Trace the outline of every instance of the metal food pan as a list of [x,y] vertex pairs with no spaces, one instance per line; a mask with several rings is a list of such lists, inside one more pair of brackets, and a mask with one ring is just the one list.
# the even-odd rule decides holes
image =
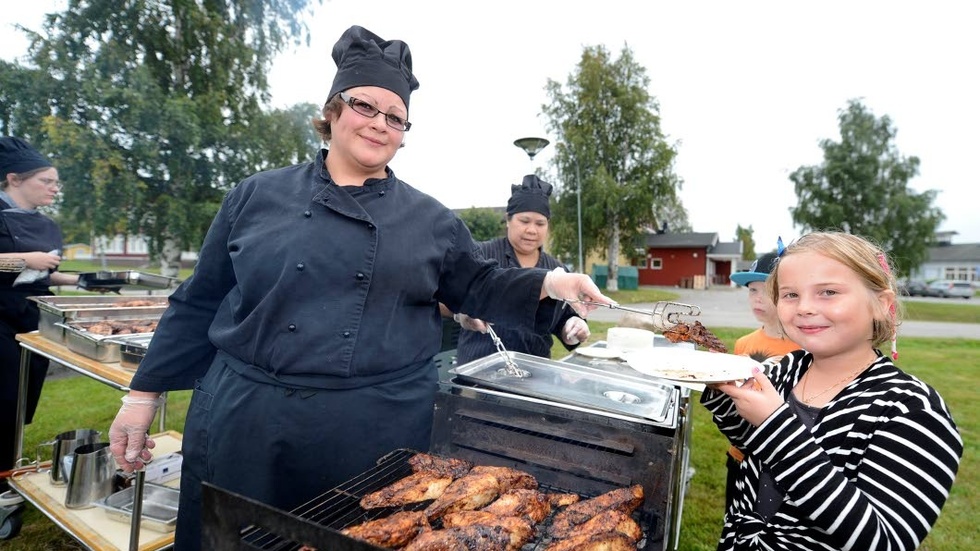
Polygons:
[[59,323],[66,323],[74,320],[91,319],[103,319],[139,316],[161,316],[168,306],[168,296],[115,296],[93,295],[91,296],[36,296],[27,298],[37,303],[40,313],[38,328],[40,334],[55,343],[66,344],[67,340],[64,329]]
[[[96,322],[100,320],[77,320],[71,324],[56,324],[64,329],[66,340],[65,344],[69,350],[100,362],[107,363],[119,362],[121,358],[119,338],[124,337],[129,337],[137,335],[148,335],[152,337],[152,333],[142,333],[122,335],[104,335],[84,330],[80,325]],[[115,319],[112,321],[141,321],[154,320],[158,318],[129,318],[125,319]]]
[[148,347],[153,335],[151,334],[136,334],[115,339],[120,345],[120,366],[126,369],[136,370],[139,366],[147,351]]
[[[160,532],[171,532],[175,530],[179,500],[179,490],[166,486],[148,482],[144,484],[142,502],[141,527]],[[129,487],[93,503],[103,509],[108,517],[117,520],[130,523],[135,499],[135,488]]]
[[503,370],[504,360],[495,354],[452,368],[449,372],[455,375],[453,382],[470,384],[548,400],[622,414],[660,422],[666,419],[675,400],[677,389],[671,385],[666,385],[636,377],[608,372],[590,367],[571,364],[516,352],[507,352],[521,369],[530,372],[530,377],[522,378],[509,375]]
[[85,289],[103,289],[116,290],[126,287],[131,287],[151,289],[167,289],[175,285],[176,279],[160,275],[129,270],[131,271],[104,271],[83,273],[79,274],[78,287]]

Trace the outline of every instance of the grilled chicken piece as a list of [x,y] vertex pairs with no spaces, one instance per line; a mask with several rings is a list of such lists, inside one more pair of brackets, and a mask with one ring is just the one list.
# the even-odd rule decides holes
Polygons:
[[598,534],[582,534],[558,541],[547,547],[545,551],[636,551],[636,543],[622,534],[615,532],[606,532]]
[[726,353],[727,349],[726,345],[716,336],[698,321],[695,321],[693,325],[680,322],[668,329],[663,331],[663,336],[673,343],[684,342],[692,342],[711,351]]
[[508,551],[519,551],[523,545],[533,538],[535,531],[531,522],[526,518],[514,516],[501,516],[483,511],[459,511],[443,515],[442,520],[444,528],[455,528],[478,525],[503,527],[510,535],[510,541],[507,547]]
[[365,509],[371,509],[385,507],[395,507],[435,499],[442,495],[453,481],[452,477],[430,472],[422,471],[407,476],[375,492],[367,494],[361,498],[360,505]]
[[467,475],[452,482],[439,497],[424,510],[430,522],[448,513],[457,511],[478,509],[488,504],[500,494],[500,483],[495,475],[486,473],[482,474],[473,472],[479,467],[475,467]]
[[628,537],[634,542],[639,541],[642,536],[642,528],[629,514],[617,509],[606,509],[574,528],[574,535],[597,534],[607,532],[618,532]]
[[497,478],[500,484],[500,488],[502,492],[512,489],[538,489],[538,481],[531,475],[523,471],[507,467],[491,466],[477,466],[470,470],[470,474],[490,474]]
[[573,493],[548,493],[547,496],[548,500],[553,507],[565,507],[581,500],[581,496]]
[[403,551],[507,551],[511,540],[511,534],[501,526],[471,525],[471,526],[434,530],[421,533],[405,547]]
[[527,518],[533,525],[542,521],[551,513],[551,504],[545,494],[537,490],[527,489],[512,489],[501,494],[497,499],[481,510],[482,511],[500,516],[509,516]]
[[605,510],[614,509],[630,514],[642,503],[644,496],[642,485],[634,485],[627,488],[619,488],[587,500],[570,505],[556,514],[549,530],[550,534],[557,538],[567,537],[575,532],[578,526]]
[[342,529],[341,533],[356,539],[364,541],[384,548],[396,548],[403,547],[417,536],[421,531],[431,529],[423,511],[404,511],[395,513],[387,517],[372,520]]
[[410,458],[408,462],[414,472],[431,472],[456,479],[461,477],[468,473],[473,467],[473,463],[465,460],[452,458],[444,458],[424,453],[418,453]]

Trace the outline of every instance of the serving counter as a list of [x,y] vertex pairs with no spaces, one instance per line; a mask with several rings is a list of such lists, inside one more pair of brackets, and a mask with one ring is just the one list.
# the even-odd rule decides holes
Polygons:
[[[10,480],[11,487],[72,537],[93,551],[109,551],[133,549],[151,551],[172,547],[174,534],[157,533],[150,530],[140,530],[139,547],[130,544],[131,525],[108,518],[105,512],[97,507],[75,510],[64,506],[66,487],[51,485],[49,474],[42,469],[20,473]],[[71,370],[121,391],[128,391],[134,372],[123,368],[119,363],[103,363],[71,351],[65,345],[52,341],[36,331],[15,336],[21,347],[20,387],[15,435],[15,448],[18,458],[23,457],[23,433],[26,416],[26,393],[28,368],[32,355],[38,354]],[[154,436],[157,444],[153,455],[159,456],[180,450],[183,435],[174,431],[165,431],[166,411],[166,395],[159,410],[159,434]]]

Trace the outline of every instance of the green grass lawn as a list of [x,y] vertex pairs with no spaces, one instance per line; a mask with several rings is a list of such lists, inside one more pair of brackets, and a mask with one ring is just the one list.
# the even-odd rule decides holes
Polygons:
[[[980,499],[974,489],[980,485],[980,466],[978,462],[980,442],[980,407],[975,397],[976,366],[980,364],[980,340],[905,338],[902,343],[900,366],[937,388],[943,396],[953,413],[965,442],[965,452],[956,483],[936,526],[920,549],[927,551],[957,551],[975,548],[975,512],[980,509]],[[713,550],[721,525],[725,477],[724,457],[728,446],[725,439],[713,425],[705,409],[694,403],[691,463],[696,470],[685,499],[679,549],[683,551]],[[50,381],[46,384],[35,422],[26,429],[24,452],[32,457],[37,444],[62,431],[77,428],[94,428],[107,431],[120,403],[120,393],[85,377],[73,377]],[[0,544],[0,549],[24,551],[54,551],[83,549],[39,512],[28,506],[23,531],[18,538]],[[169,393],[168,430],[181,431],[189,399],[189,391]],[[733,346],[735,338],[745,333],[744,329],[711,328],[729,347]],[[593,340],[603,340],[610,324],[592,322]],[[564,349],[556,345],[554,357],[564,356]]]

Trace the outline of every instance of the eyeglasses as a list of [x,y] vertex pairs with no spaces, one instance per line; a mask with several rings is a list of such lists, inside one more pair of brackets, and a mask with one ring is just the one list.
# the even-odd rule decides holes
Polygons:
[[342,92],[339,94],[342,100],[354,111],[359,114],[368,118],[373,118],[379,114],[384,115],[385,121],[387,126],[393,129],[405,132],[409,131],[412,125],[410,122],[397,115],[389,113],[384,113],[371,104]]
[[37,178],[41,183],[48,187],[53,187],[59,190],[61,190],[63,186],[62,180],[51,178]]

